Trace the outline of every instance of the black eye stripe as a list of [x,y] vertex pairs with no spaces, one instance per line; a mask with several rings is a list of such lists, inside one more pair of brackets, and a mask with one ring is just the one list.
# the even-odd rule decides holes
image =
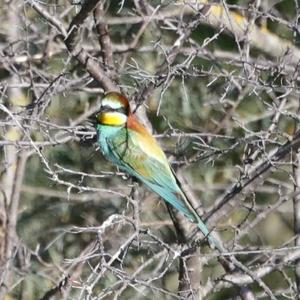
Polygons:
[[109,106],[101,106],[101,107],[100,111],[105,112],[117,112],[122,113],[126,115],[128,114],[128,109],[126,107],[114,108],[113,108]]

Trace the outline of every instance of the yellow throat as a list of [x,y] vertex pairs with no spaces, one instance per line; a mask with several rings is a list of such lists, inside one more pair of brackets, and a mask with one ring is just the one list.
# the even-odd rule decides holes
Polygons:
[[97,116],[98,122],[104,125],[119,126],[125,124],[127,120],[127,116],[125,114],[118,112],[102,112]]

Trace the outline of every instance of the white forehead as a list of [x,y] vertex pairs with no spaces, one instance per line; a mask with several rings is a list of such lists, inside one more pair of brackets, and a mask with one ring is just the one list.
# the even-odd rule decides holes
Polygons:
[[107,106],[112,108],[113,109],[118,109],[123,107],[123,104],[121,102],[117,101],[112,101],[112,100],[108,98],[104,98],[101,103],[102,106]]

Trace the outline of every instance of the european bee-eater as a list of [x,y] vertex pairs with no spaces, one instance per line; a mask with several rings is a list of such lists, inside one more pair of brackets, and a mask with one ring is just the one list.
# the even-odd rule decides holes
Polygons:
[[222,252],[222,248],[216,240],[211,236],[210,232],[197,213],[182,190],[178,181],[168,162],[167,158],[155,139],[137,119],[130,109],[129,101],[121,94],[117,92],[108,92],[101,101],[101,106],[97,116],[97,128],[98,142],[105,157],[116,165],[141,181],[151,190],[155,192],[160,196],[168,203],[172,205],[198,226],[204,235],[214,246]]

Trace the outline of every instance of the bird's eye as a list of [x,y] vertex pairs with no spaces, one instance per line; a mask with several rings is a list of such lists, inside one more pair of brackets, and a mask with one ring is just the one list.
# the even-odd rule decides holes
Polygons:
[[113,109],[109,106],[101,106],[100,108],[100,112],[104,112],[113,111],[115,110]]

